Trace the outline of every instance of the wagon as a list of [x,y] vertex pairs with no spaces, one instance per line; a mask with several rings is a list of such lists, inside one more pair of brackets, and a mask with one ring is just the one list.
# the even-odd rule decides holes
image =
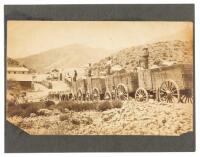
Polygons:
[[138,87],[138,78],[137,73],[131,72],[127,73],[123,73],[112,75],[107,76],[105,79],[106,86],[106,90],[104,98],[107,99],[113,99],[118,98],[122,100],[125,100],[129,98],[129,96],[133,96],[135,92]]
[[135,93],[135,97],[136,101],[143,102],[148,101],[150,97],[151,98],[157,99],[158,101],[170,103],[183,102],[192,102],[193,100],[192,92],[193,88],[193,84],[192,65],[190,64],[175,64],[177,65],[166,66],[158,68],[138,70],[138,77],[139,87],[136,91]]
[[76,96],[77,100],[84,100],[87,90],[87,82],[86,81],[88,80],[84,79],[80,79],[76,81],[73,86],[75,90],[74,91],[75,94],[74,95]]
[[86,84],[87,88],[86,95],[85,99],[88,100],[98,100],[103,99],[104,94],[106,89],[105,82],[105,78],[103,77],[89,77],[85,80],[87,80],[87,86]]

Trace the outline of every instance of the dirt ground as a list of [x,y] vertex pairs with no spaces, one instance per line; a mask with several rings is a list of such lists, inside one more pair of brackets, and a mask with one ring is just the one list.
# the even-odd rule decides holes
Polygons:
[[7,120],[19,127],[25,131],[30,134],[37,135],[164,135],[177,136],[190,131],[193,131],[193,109],[192,104],[184,104],[180,103],[176,104],[164,104],[153,101],[146,103],[139,103],[132,100],[124,102],[122,108],[116,108],[101,112],[97,111],[90,111],[74,112],[67,109],[62,113],[56,109],[52,110],[44,109],[45,115],[39,116],[32,114],[27,118],[18,117],[16,116],[7,118]]

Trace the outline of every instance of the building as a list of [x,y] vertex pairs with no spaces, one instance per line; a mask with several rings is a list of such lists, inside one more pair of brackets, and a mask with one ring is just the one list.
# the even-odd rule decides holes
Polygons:
[[7,67],[7,73],[10,74],[28,74],[29,73],[29,69],[28,69],[24,67]]
[[29,73],[29,69],[28,69],[24,67],[7,67],[7,82],[9,87],[9,85],[11,86],[17,83],[19,86],[20,84],[20,88],[25,90],[30,89],[34,86],[32,86],[33,79],[33,75]]

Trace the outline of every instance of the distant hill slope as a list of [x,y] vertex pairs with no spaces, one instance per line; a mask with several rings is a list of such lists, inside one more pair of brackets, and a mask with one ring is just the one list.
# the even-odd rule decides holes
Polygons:
[[8,57],[7,60],[7,66],[12,67],[20,67],[21,66],[19,62],[13,59]]
[[[175,40],[176,41],[155,42],[157,43],[143,45],[124,49],[110,56],[112,61],[112,66],[118,64],[122,66],[126,71],[133,71],[133,69],[137,67],[137,62],[139,58],[139,57],[142,53],[143,48],[148,48],[149,50],[149,67],[151,67],[154,63],[154,62],[158,60],[171,61],[178,63],[192,63],[192,52],[193,54],[192,46],[192,42],[190,41],[181,41]],[[94,64],[93,68],[94,72],[100,71],[104,71],[105,70],[106,62],[108,61],[108,57]]]
[[27,67],[25,68],[29,69],[30,72],[35,72],[35,70],[31,68],[30,68],[24,64],[23,64],[16,60],[12,58],[8,57],[7,60],[7,67]]
[[27,66],[32,68],[39,72],[44,72],[48,71],[53,68],[62,68],[60,69],[74,68],[82,66],[89,63],[90,62],[96,62],[100,59],[105,58],[106,56],[111,54],[112,52],[103,49],[93,48],[86,46],[78,44],[71,44],[73,45],[69,45],[59,48],[53,49],[34,55],[23,58],[16,59],[21,63],[27,65]]

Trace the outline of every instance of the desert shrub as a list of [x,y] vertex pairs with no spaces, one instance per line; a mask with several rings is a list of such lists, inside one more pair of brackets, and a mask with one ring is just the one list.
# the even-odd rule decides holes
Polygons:
[[11,81],[7,81],[7,90],[10,90],[14,92],[12,93],[19,93],[22,88],[21,87],[20,83],[19,82]]
[[11,101],[7,100],[7,107],[12,107],[16,105],[13,101]]
[[97,105],[96,104],[98,103],[94,102],[83,102],[81,105],[81,110],[95,110]]
[[61,114],[59,117],[60,121],[68,120],[70,118],[68,114]]
[[122,102],[118,100],[114,100],[113,102],[112,100],[112,108],[121,108],[122,106]]
[[83,102],[71,101],[67,101],[65,102],[61,102],[56,105],[56,108],[62,112],[64,112],[66,108],[70,110],[77,111],[77,112],[87,110],[95,110],[96,108],[96,107],[95,103],[91,102]]
[[50,108],[55,105],[55,102],[50,100],[46,101],[45,104],[46,108]]
[[104,102],[100,102],[97,108],[98,111],[104,111],[112,108],[112,106],[111,102],[107,101],[102,101]]
[[89,110],[92,110],[103,111],[114,108],[121,108],[122,106],[122,102],[118,100],[114,100],[116,101],[108,101],[92,102],[83,102],[71,101],[61,102],[56,105],[55,108],[61,111],[61,112],[65,112],[66,109],[71,110],[77,112]]
[[7,106],[7,116],[17,116],[26,117],[30,116],[31,113],[37,113],[38,110],[45,107],[45,104],[40,102],[32,102],[30,103],[17,104],[13,104],[9,103]]
[[73,104],[75,102],[71,101],[66,101],[64,102],[60,102],[54,107],[57,109],[61,111],[61,112],[65,112],[65,108],[69,109],[70,104]]

